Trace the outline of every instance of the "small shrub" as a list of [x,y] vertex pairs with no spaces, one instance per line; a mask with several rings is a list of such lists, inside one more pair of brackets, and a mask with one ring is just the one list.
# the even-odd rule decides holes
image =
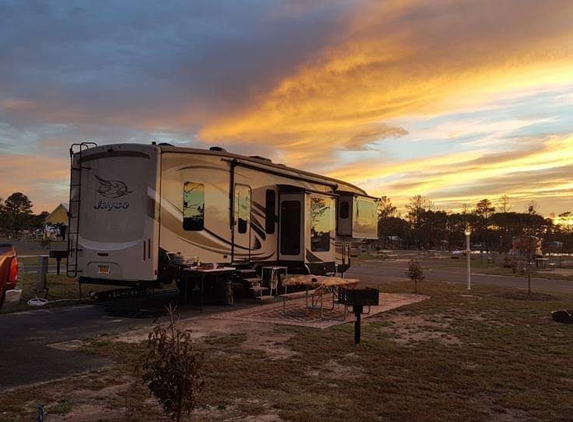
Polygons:
[[174,308],[168,307],[170,321],[166,328],[158,324],[148,336],[147,351],[142,367],[143,377],[151,392],[161,404],[166,415],[179,422],[183,413],[189,415],[195,407],[197,398],[204,385],[204,377],[202,372],[203,360],[203,353],[196,350],[191,340],[191,333],[187,331],[181,331],[177,326],[177,322],[174,315]]
[[415,293],[418,293],[417,284],[425,279],[422,266],[420,265],[419,261],[413,259],[408,262],[408,269],[405,274],[414,282],[415,288]]

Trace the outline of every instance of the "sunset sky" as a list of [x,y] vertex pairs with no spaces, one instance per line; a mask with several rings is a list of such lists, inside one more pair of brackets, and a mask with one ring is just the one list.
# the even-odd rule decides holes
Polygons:
[[419,194],[432,200],[437,209],[458,210],[488,197],[495,205],[503,194],[509,195],[512,211],[523,212],[533,200],[543,215],[573,211],[573,2],[553,0],[439,0],[361,1],[309,0],[147,1],[143,0],[47,1],[1,0],[0,5],[0,197],[6,199],[13,191],[25,192],[35,204],[34,211],[51,210],[60,202],[67,202],[69,178],[69,144],[85,140],[100,144],[155,141],[202,148],[217,145],[236,153],[264,155],[277,162],[346,180],[365,188],[372,196],[388,195],[401,212],[411,196]]

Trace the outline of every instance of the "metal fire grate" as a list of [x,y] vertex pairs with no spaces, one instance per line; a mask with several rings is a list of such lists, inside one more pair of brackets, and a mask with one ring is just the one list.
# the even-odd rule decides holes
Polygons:
[[339,303],[349,306],[379,306],[379,290],[372,288],[358,288],[352,289],[341,287],[339,289]]

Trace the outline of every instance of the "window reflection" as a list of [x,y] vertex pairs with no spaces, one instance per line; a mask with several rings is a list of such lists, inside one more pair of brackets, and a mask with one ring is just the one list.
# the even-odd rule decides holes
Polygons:
[[332,214],[333,206],[333,199],[312,195],[311,196],[310,210],[311,214],[311,251],[318,252],[325,252],[330,250],[330,233],[333,228],[333,218]]
[[185,182],[183,193],[183,229],[189,231],[198,231],[203,230],[204,226],[204,185],[199,183],[189,182]]
[[373,201],[357,199],[356,204],[356,228],[362,232],[371,232],[375,233],[377,229],[377,203]]
[[250,221],[251,201],[251,191],[250,186],[236,185],[235,192],[235,218],[237,225],[238,233],[242,234],[247,233],[248,227]]

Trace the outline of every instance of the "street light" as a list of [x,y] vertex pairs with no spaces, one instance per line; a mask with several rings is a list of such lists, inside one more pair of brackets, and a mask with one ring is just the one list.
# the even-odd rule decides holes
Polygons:
[[470,258],[471,251],[470,246],[470,238],[471,230],[469,226],[467,226],[464,233],[466,237],[466,248],[467,270],[467,290],[471,290],[471,277]]

